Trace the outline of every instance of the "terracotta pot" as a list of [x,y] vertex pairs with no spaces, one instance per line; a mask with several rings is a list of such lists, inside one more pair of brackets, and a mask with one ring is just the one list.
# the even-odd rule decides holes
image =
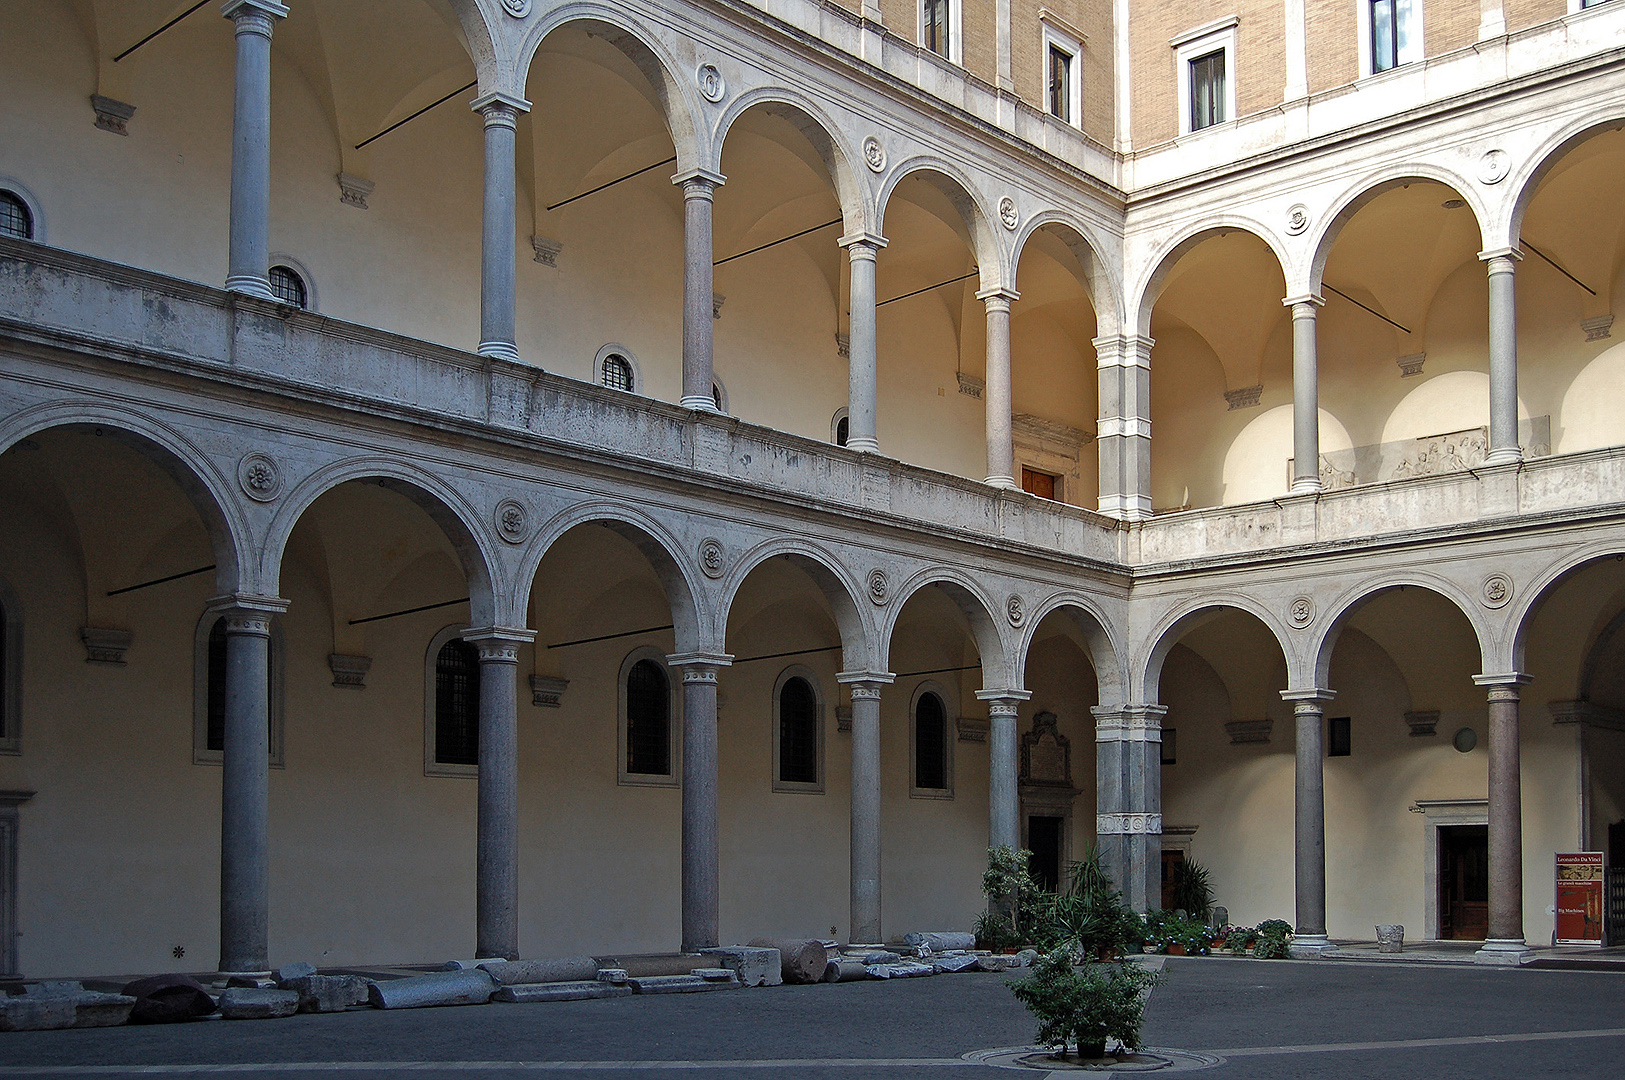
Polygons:
[[1186,947],[1183,943],[1175,942],[1170,942],[1167,948],[1168,955],[1181,956],[1187,955]]

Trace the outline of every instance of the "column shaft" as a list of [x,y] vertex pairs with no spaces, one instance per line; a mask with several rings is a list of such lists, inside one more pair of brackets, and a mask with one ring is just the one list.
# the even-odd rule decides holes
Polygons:
[[268,971],[268,888],[269,882],[268,801],[270,613],[233,608],[222,616],[226,624],[226,662],[223,745],[220,870],[221,874],[220,971],[245,973]]
[[1489,297],[1490,437],[1486,464],[1494,465],[1516,463],[1522,460],[1518,436],[1518,394],[1515,276],[1517,252],[1512,251],[1488,256]]
[[717,407],[713,394],[714,356],[713,204],[715,181],[702,177],[690,177],[682,181],[685,217],[685,234],[682,404],[684,408],[715,412]]
[[848,446],[852,450],[878,452],[876,417],[877,385],[876,329],[876,260],[879,244],[872,239],[859,239],[846,244],[850,265]]
[[1295,863],[1296,933],[1305,945],[1324,944],[1326,937],[1326,914],[1324,804],[1324,763],[1323,698],[1316,697],[1293,700],[1296,729],[1295,822]]
[[986,358],[985,411],[988,485],[1015,489],[1012,418],[1010,328],[1010,307],[1013,295],[1002,290],[982,295],[986,308]]
[[477,351],[482,355],[518,362],[519,358],[516,342],[516,124],[524,103],[504,96],[482,95],[473,105],[484,116],[484,171],[480,341]]
[[996,699],[989,702],[990,724],[989,747],[990,847],[1004,846],[1016,849],[1021,847],[1017,780],[1018,774],[1018,701],[1006,699]]
[[858,943],[881,943],[880,749],[879,742],[880,684],[871,682],[852,683],[850,874],[850,941]]
[[1519,687],[1515,685],[1491,685],[1488,694],[1488,743],[1489,765],[1488,808],[1489,905],[1488,940],[1522,947],[1524,940],[1522,893],[1521,760],[1519,737]]
[[271,40],[275,20],[287,16],[286,6],[266,0],[237,0],[226,5],[223,13],[234,21],[236,47],[227,289],[269,299],[274,298],[268,283],[269,255],[269,216]]
[[1097,808],[1096,823],[1097,843],[1105,868],[1130,907],[1141,912],[1161,907],[1161,722],[1167,707],[1145,704],[1092,708],[1096,720]]
[[1313,493],[1322,490],[1319,469],[1320,445],[1318,424],[1317,297],[1290,301],[1293,324],[1294,465],[1291,489],[1293,493]]
[[495,638],[476,640],[480,663],[478,737],[476,957],[518,958],[517,672],[518,644],[511,640]]
[[681,666],[683,693],[682,834],[682,952],[691,953],[720,945],[720,861],[718,816],[717,665],[691,663]]

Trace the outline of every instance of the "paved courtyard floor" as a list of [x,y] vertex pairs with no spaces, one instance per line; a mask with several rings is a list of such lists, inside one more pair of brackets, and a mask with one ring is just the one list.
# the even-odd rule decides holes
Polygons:
[[[208,1021],[176,1026],[0,1034],[0,1077],[164,1076],[249,1077],[401,1076],[446,1078],[593,1075],[659,1080],[700,1076],[859,1080],[866,1077],[972,1080],[1046,1076],[1044,1071],[998,1069],[964,1057],[977,1051],[1026,1044],[1034,1029],[999,975],[969,975],[579,1002],[300,1016],[282,1021]],[[1214,1080],[1314,1077],[1401,1080],[1625,1077],[1625,975],[1587,971],[1508,970],[1444,964],[1169,959],[1166,982],[1152,994],[1145,1033],[1148,1043],[1223,1059],[1199,1071]]]

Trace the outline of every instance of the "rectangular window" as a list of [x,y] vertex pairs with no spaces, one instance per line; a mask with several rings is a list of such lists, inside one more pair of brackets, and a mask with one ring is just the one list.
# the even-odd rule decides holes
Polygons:
[[1389,70],[1410,59],[1410,34],[1412,19],[1412,0],[1369,0],[1372,69],[1373,73]]
[[1054,475],[1031,469],[1023,465],[1021,478],[1023,491],[1043,498],[1053,500],[1058,499],[1058,478]]
[[922,43],[930,50],[946,58],[952,59],[951,23],[950,0],[923,0],[922,17]]
[[1049,70],[1049,113],[1067,124],[1072,122],[1071,108],[1073,55],[1052,43],[1048,47]]
[[1328,724],[1327,757],[1351,756],[1351,717],[1329,718]]
[[1190,130],[1197,131],[1225,121],[1226,87],[1225,53],[1223,49],[1189,60],[1190,96]]
[[1177,744],[1176,739],[1177,731],[1173,728],[1163,728],[1161,734],[1161,765],[1171,765],[1177,763]]

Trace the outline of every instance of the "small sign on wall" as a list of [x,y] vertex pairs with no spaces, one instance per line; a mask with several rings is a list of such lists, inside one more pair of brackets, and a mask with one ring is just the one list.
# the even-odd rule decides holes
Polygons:
[[1556,919],[1556,944],[1599,945],[1604,944],[1604,912],[1605,908],[1604,875],[1605,858],[1603,852],[1580,852],[1576,853],[1557,853],[1555,857]]

